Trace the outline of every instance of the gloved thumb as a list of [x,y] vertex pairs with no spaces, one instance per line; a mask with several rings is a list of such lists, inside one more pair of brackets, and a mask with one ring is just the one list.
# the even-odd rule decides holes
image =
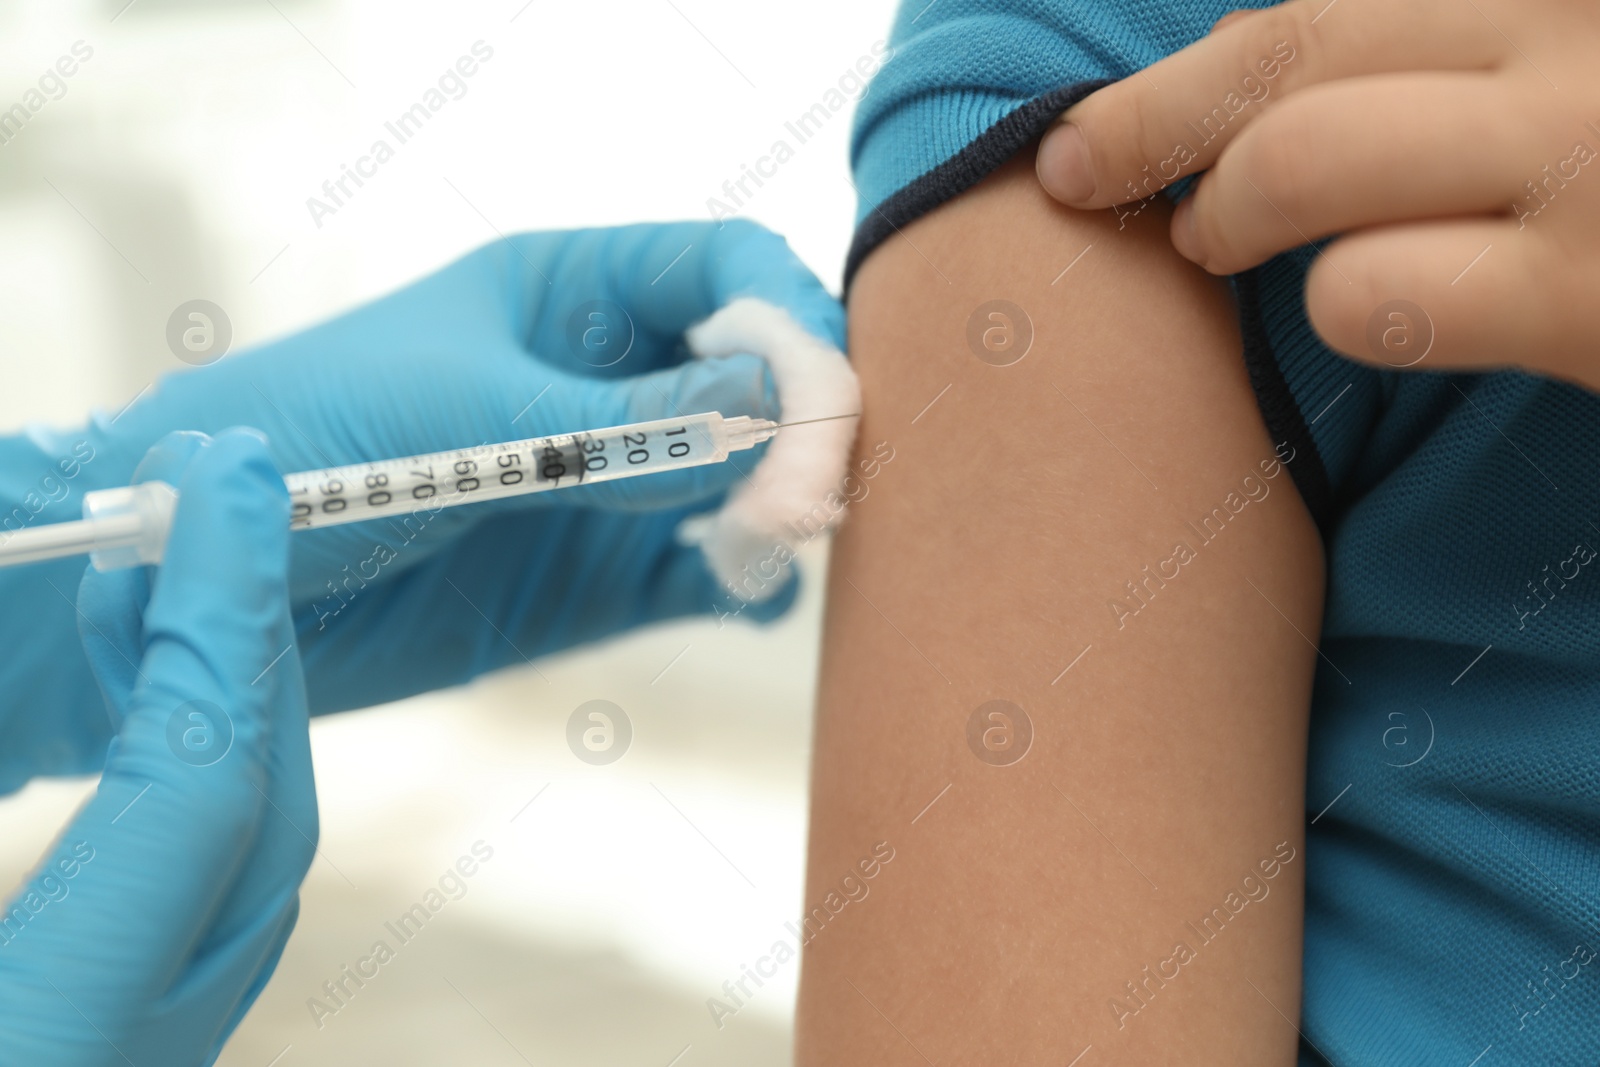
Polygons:
[[[103,572],[91,566],[85,572],[78,591],[78,628],[91,669],[107,705],[113,731],[120,731],[139,675],[143,651],[143,612],[149,601],[152,567],[128,567]],[[180,431],[168,433],[149,449],[138,464],[131,479],[132,485],[156,479],[176,487],[196,455],[210,446],[212,438],[202,432]]]
[[[257,684],[291,638],[286,591],[289,526],[288,494],[259,433],[229,429],[211,440],[185,446],[188,461],[177,483],[180,497],[163,563],[155,577],[141,625],[129,623],[140,611],[135,585],[116,575],[92,575],[81,600],[84,630],[138,634],[141,647],[122,650],[133,657],[132,692],[121,694],[127,713],[96,794],[75,822],[73,833],[96,844],[95,878],[83,880],[78,890],[87,898],[107,897],[76,912],[72,943],[96,945],[105,958],[105,980],[84,991],[89,1000],[103,994],[106,1011],[114,1011],[116,975],[172,974],[204,924],[211,921],[259,827],[267,785],[275,685]],[[99,678],[108,692],[118,686],[117,678]]]
[[[618,378],[601,378],[554,373],[546,392],[519,422],[532,437],[714,412],[730,417],[744,415],[777,420],[781,417],[777,394],[766,360],[741,353],[723,359],[695,360],[647,374]],[[545,501],[629,510],[655,510],[697,504],[717,496],[742,480],[761,452],[736,453],[729,462],[656,473],[648,477],[618,480],[561,491],[558,499]]]

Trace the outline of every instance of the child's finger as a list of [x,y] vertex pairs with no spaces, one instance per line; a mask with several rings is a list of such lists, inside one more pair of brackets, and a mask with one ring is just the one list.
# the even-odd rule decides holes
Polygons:
[[1055,199],[1079,208],[1101,208],[1148,197],[1181,177],[1211,167],[1226,146],[1273,104],[1307,85],[1361,75],[1407,70],[1483,70],[1497,65],[1509,45],[1472,7],[1449,0],[1417,0],[1399,5],[1383,0],[1294,0],[1238,19],[1139,74],[1095,92],[1066,112],[1040,145],[1037,164],[1040,181]]
[[[1502,213],[1543,160],[1569,147],[1565,129],[1553,134],[1526,117],[1533,110],[1504,77],[1489,74],[1424,72],[1350,79],[1305,90],[1248,127],[1174,215],[1171,234],[1177,251],[1217,274],[1230,274],[1252,267],[1276,254],[1326,236],[1372,226],[1415,219]],[[1485,128],[1498,131],[1493,139],[1481,136]]]
[[1382,368],[1493,369],[1514,365],[1595,387],[1600,386],[1600,370],[1591,347],[1573,346],[1567,338],[1593,337],[1600,330],[1599,313],[1579,294],[1600,280],[1583,274],[1545,235],[1508,220],[1443,220],[1364,231],[1330,245],[1307,277],[1307,306],[1312,325],[1332,348]]

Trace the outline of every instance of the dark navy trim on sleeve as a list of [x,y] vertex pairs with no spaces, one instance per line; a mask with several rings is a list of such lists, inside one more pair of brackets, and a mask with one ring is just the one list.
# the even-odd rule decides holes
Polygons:
[[[1100,79],[1078,82],[1035,97],[992,125],[953,157],[916,178],[871,210],[859,223],[847,258],[844,280],[846,294],[856,272],[871,252],[903,227],[980,183],[1042,132],[1063,111],[1111,81]],[[1325,535],[1332,514],[1333,496],[1328,472],[1310,429],[1276,357],[1263,316],[1258,269],[1235,276],[1234,285],[1239,310],[1244,360],[1261,413],[1275,445],[1287,444],[1294,457],[1285,463],[1315,522]]]
[[1063,111],[1096,90],[1112,82],[1108,78],[1075,83],[1033,98],[995,123],[950,159],[916,178],[871,210],[858,225],[846,262],[844,284],[846,294],[857,270],[871,252],[890,236],[943,203],[969,190],[1005,163],[1048,126]]
[[1233,276],[1233,284],[1238,306],[1244,360],[1259,408],[1274,445],[1287,444],[1292,451],[1285,462],[1308,509],[1325,540],[1332,516],[1333,494],[1327,470],[1310,428],[1276,357],[1263,316],[1258,267]]

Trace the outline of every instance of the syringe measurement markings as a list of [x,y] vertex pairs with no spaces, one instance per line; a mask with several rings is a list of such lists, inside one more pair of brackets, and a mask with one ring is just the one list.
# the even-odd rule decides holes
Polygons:
[[[385,514],[466,503],[469,495],[487,491],[482,500],[550,489],[579,484],[610,467],[611,456],[605,453],[607,444],[621,438],[625,461],[632,466],[648,465],[652,457],[651,431],[635,427],[620,427],[615,434],[585,432],[559,435],[522,442],[506,442],[413,458],[434,460],[424,470],[408,469],[409,482],[402,480],[392,463],[370,462],[316,472],[324,477],[318,482],[291,485],[291,497],[309,497],[312,486],[320,492],[320,503],[304,499],[293,503],[292,528],[305,528],[318,525],[313,519],[318,513],[336,523],[359,521],[345,511],[373,511],[363,519],[381,517]],[[674,467],[688,463],[694,447],[686,440],[667,441],[666,456]],[[516,491],[526,478],[522,465],[525,458],[534,470],[539,489]],[[688,437],[687,425],[659,431],[664,438]],[[348,495],[358,477],[367,492],[365,500]],[[498,478],[486,487],[481,476],[490,459],[489,474],[499,468]],[[395,505],[395,492],[408,490],[413,503]],[[448,464],[447,477],[440,478],[434,471],[442,463]],[[453,487],[448,474],[455,475]]]
[[[292,503],[291,529],[302,530],[396,516],[407,524],[424,508],[430,515],[445,507],[727,461],[732,452],[756,448],[783,427],[767,419],[709,412],[540,438],[293,472],[284,477]],[[17,531],[0,541],[0,567],[89,554],[97,570],[160,564],[179,494],[171,484],[157,480],[84,493],[84,519]]]
[[[293,495],[308,495],[314,486],[321,495],[320,509],[312,502],[302,501],[295,505],[292,526],[303,527],[314,525],[309,519],[320,510],[324,517],[341,513],[353,506],[374,511],[371,519],[394,511],[395,492],[408,492],[415,505],[400,503],[400,510],[415,510],[458,503],[487,488],[494,497],[505,496],[526,480],[523,461],[535,466],[535,449],[498,445],[440,454],[423,469],[410,468],[400,472],[391,465],[373,462],[339,469],[319,482],[302,485],[292,491]],[[546,462],[535,481],[557,483],[546,488],[556,488],[568,472],[564,462],[567,457],[551,438],[545,441]],[[365,499],[348,496],[357,476],[366,492]],[[482,474],[493,475],[498,468],[498,476],[486,488]],[[442,464],[446,468],[443,478],[437,470]]]

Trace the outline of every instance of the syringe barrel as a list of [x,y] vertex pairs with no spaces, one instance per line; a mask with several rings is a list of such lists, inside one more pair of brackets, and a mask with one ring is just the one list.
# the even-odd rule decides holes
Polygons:
[[292,503],[291,528],[305,529],[436,510],[442,507],[510,497],[725,461],[730,451],[729,422],[745,423],[751,420],[726,420],[716,412],[641,423],[291,474],[285,477]]
[[[731,452],[749,449],[770,438],[779,427],[768,420],[743,416],[727,418],[713,412],[602,429],[295,473],[284,477],[292,502],[291,529],[306,529],[437,511],[443,507],[518,496],[725,461]],[[161,562],[177,502],[177,491],[162,481],[91,492],[84,499],[84,520],[15,531],[0,538],[0,567],[89,553],[97,569],[106,570]]]

